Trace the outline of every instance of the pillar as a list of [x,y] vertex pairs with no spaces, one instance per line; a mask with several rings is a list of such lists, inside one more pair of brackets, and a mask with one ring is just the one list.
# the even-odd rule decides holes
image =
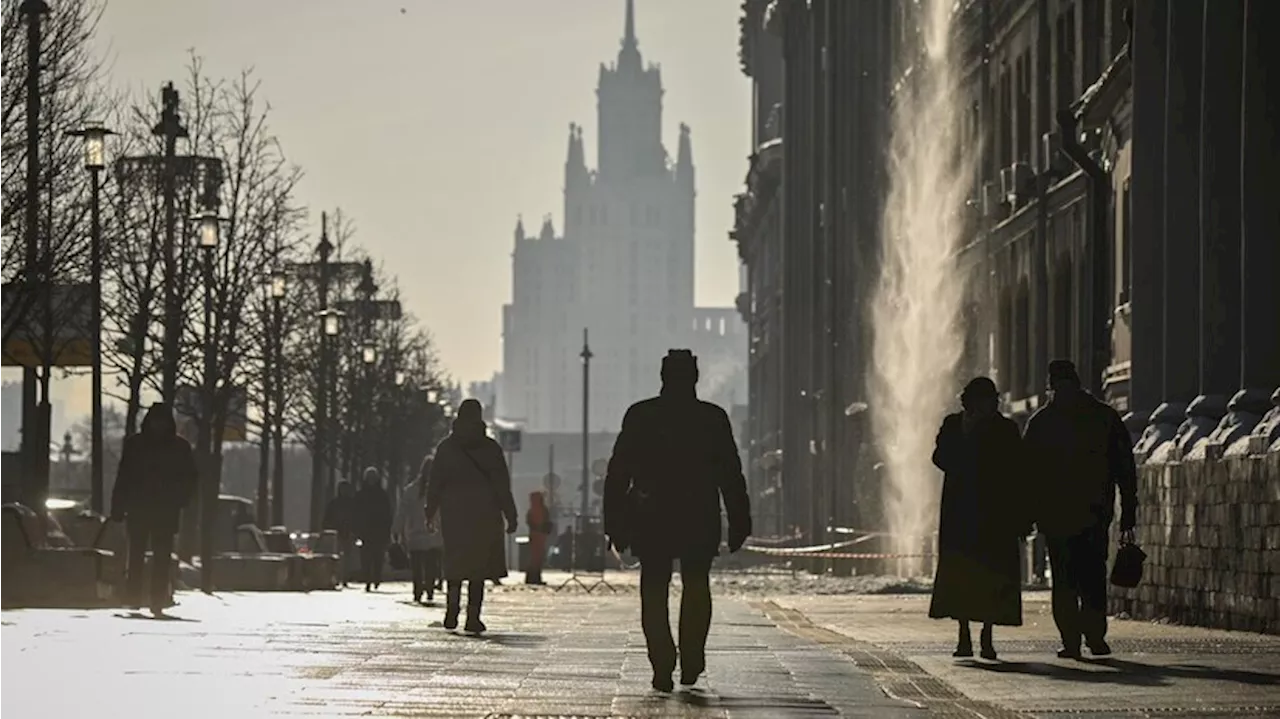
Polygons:
[[1240,267],[1241,109],[1243,3],[1206,0],[1200,4],[1202,16],[1202,68],[1200,114],[1199,258],[1200,270],[1199,306],[1200,320],[1199,345],[1199,395],[1221,415],[1239,380],[1239,348],[1241,342],[1239,272]]
[[1200,0],[1171,0],[1167,4],[1167,24],[1164,159],[1163,356],[1163,397],[1166,402],[1189,403],[1197,394],[1199,379],[1199,232],[1199,168],[1201,37],[1203,10]]
[[1241,133],[1241,214],[1242,234],[1240,264],[1241,305],[1240,320],[1241,350],[1241,383],[1244,388],[1271,392],[1280,385],[1280,286],[1275,272],[1280,265],[1280,214],[1277,208],[1276,187],[1280,187],[1280,136],[1275,117],[1280,111],[1280,62],[1275,51],[1276,34],[1280,29],[1280,6],[1272,0],[1248,0],[1245,9],[1242,67],[1244,76]]
[[1131,195],[1131,356],[1130,409],[1145,421],[1163,398],[1163,370],[1163,235],[1164,207],[1162,178],[1164,174],[1164,143],[1165,29],[1167,8],[1163,2],[1134,2],[1132,54],[1133,112]]

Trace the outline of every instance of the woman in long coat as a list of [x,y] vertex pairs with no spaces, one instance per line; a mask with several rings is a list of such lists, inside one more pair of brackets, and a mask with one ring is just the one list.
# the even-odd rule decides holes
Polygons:
[[933,618],[951,618],[960,622],[956,657],[973,657],[969,621],[982,621],[981,657],[995,660],[993,625],[1021,626],[1021,583],[1018,540],[1028,532],[1027,514],[1017,481],[1020,436],[1015,422],[999,414],[997,389],[991,379],[979,376],[966,386],[961,396],[964,411],[946,416],[938,434],[932,460],[944,472],[939,533],[939,558],[929,615]]
[[485,582],[507,576],[503,524],[505,518],[507,534],[514,533],[517,525],[517,512],[512,494],[509,471],[501,447],[487,436],[480,403],[472,398],[461,403],[450,435],[438,446],[430,472],[425,516],[433,525],[437,511],[447,551],[444,558],[444,575],[447,582],[447,605],[444,627],[451,630],[457,627],[463,580],[468,583],[467,620],[463,630],[480,634],[486,629],[480,618]]
[[428,526],[425,513],[427,490],[433,457],[429,454],[424,460],[417,479],[406,486],[397,508],[393,533],[409,552],[413,585],[414,603],[421,603],[424,593],[428,603],[433,602],[436,581],[440,571],[443,548],[443,540],[438,528]]

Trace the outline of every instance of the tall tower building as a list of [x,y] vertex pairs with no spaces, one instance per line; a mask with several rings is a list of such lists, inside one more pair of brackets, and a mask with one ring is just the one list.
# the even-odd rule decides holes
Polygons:
[[[513,257],[513,302],[504,308],[504,366],[498,396],[499,416],[524,423],[529,432],[573,432],[581,429],[581,329],[588,328],[592,352],[590,430],[616,431],[629,404],[657,392],[661,357],[672,347],[690,347],[695,337],[694,278],[695,173],[690,129],[682,124],[674,162],[662,143],[662,85],[660,67],[644,64],[635,30],[633,0],[627,0],[623,37],[616,61],[600,66],[598,88],[597,170],[588,169],[582,126],[570,125],[564,183],[563,234],[557,237],[548,219],[538,236],[526,236],[518,226]],[[745,330],[738,326],[728,328],[741,334],[745,354]]]

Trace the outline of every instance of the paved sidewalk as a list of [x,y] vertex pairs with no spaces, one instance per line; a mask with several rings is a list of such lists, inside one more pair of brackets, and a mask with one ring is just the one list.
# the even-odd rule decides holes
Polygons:
[[129,716],[134,717],[388,716],[471,717],[525,715],[708,717],[923,717],[926,712],[885,695],[872,675],[841,653],[776,627],[747,602],[718,597],[709,655],[710,671],[696,690],[665,697],[652,691],[638,621],[638,596],[628,591],[616,595],[509,587],[493,591],[485,609],[491,635],[477,640],[439,629],[442,610],[411,605],[405,585],[385,585],[381,593],[349,591],[311,594],[230,594],[213,597],[183,592],[171,622],[132,617],[118,610],[20,610],[3,612],[3,697],[0,708],[5,717]]
[[789,596],[777,598],[763,609],[793,631],[838,648],[840,640],[813,633],[827,630],[859,646],[873,645],[875,652],[845,651],[887,686],[909,684],[905,695],[930,706],[963,704],[956,694],[988,708],[974,710],[981,715],[1056,717],[1065,714],[1084,717],[1249,717],[1280,716],[1280,637],[1112,619],[1109,635],[1114,657],[1080,662],[1055,658],[1060,644],[1052,619],[1047,591],[1024,594],[1024,627],[996,629],[997,662],[953,659],[956,624],[927,619],[929,595],[889,596]]

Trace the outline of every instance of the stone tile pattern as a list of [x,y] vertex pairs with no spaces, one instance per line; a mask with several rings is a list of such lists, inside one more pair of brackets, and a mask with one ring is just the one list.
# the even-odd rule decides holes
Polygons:
[[[888,659],[888,688],[897,686],[894,672],[912,680],[922,671],[942,683],[922,685],[928,702],[956,702],[952,690],[975,702],[1026,715],[1044,717],[1085,715],[1098,718],[1177,716],[1183,718],[1280,716],[1280,636],[1158,623],[1112,620],[1108,639],[1115,652],[1113,657],[1080,661],[1057,659],[1054,652],[1061,646],[1051,615],[1049,592],[1025,592],[1022,627],[997,627],[995,637],[1000,661],[952,658],[956,637],[956,622],[928,619],[929,596],[793,596],[774,599],[779,606],[800,612],[812,623],[879,650],[868,652],[873,658],[887,655],[900,657],[898,664]],[[995,713],[974,705],[976,713],[989,716]]]
[[479,639],[446,632],[439,625],[443,610],[411,605],[405,585],[384,585],[384,592],[224,594],[212,597],[183,592],[173,613],[186,621],[137,620],[118,610],[21,610],[4,612],[3,655],[5,678],[2,707],[4,716],[76,716],[88,713],[137,717],[380,716],[466,717],[532,716],[776,718],[838,716],[916,719],[927,714],[909,703],[886,697],[870,674],[836,652],[781,631],[751,607],[737,600],[718,599],[709,649],[709,673],[694,690],[664,696],[651,691],[636,596],[496,590],[486,603],[486,618],[492,634]]
[[1208,627],[1280,634],[1280,451],[1261,455],[1140,466],[1139,471],[1137,542],[1148,555],[1143,582],[1133,590],[1110,587],[1110,611],[1141,619],[1166,618],[1174,622]]

